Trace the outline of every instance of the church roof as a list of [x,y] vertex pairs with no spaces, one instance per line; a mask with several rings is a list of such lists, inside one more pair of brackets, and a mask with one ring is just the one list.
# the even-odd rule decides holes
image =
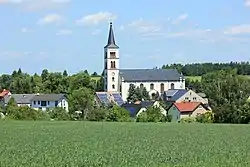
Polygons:
[[115,39],[113,30],[112,23],[110,23],[110,26],[108,40],[107,45],[103,48],[113,48],[118,49],[119,48],[115,43]]
[[173,69],[120,69],[120,76],[127,82],[141,82],[160,81],[175,81],[180,80],[180,77],[184,77],[180,74],[179,74],[177,70]]

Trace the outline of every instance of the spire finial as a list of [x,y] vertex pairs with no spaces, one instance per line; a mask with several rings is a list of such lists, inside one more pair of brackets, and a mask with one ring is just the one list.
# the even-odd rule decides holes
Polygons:
[[109,25],[110,23],[109,33],[107,45],[106,44],[105,48],[107,47],[111,47],[120,48],[116,45],[115,40],[115,39],[113,31],[112,21],[110,21]]

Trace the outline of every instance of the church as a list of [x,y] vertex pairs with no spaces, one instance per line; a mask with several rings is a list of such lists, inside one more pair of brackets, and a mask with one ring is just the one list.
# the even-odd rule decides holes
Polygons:
[[110,23],[108,39],[107,45],[104,48],[104,91],[108,94],[120,94],[123,101],[127,101],[126,100],[128,96],[128,91],[131,84],[133,84],[137,87],[145,87],[149,93],[150,96],[161,96],[164,91],[171,89],[185,89],[185,81],[184,76],[180,74],[177,70],[173,69],[121,69],[119,63],[120,54],[119,53],[119,46],[116,44],[113,29],[112,23]]

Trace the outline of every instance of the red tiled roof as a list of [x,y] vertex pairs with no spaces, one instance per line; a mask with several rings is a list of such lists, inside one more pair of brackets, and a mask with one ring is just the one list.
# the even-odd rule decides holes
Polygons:
[[9,90],[5,90],[5,89],[0,93],[0,97],[3,97],[7,95],[10,91]]
[[181,112],[189,112],[193,111],[200,105],[202,104],[199,102],[181,102],[179,103],[174,103],[175,107]]

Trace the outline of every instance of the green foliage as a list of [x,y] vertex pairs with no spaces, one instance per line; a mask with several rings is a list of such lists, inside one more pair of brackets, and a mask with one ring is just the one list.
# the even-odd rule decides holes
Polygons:
[[9,119],[10,118],[16,120],[48,120],[49,117],[48,117],[47,113],[42,111],[33,109],[27,106],[16,107],[14,106],[10,106],[6,108],[6,113]]
[[62,121],[71,120],[71,117],[69,113],[64,110],[64,109],[60,107],[55,107],[57,108],[54,108],[48,111],[48,113],[51,119],[58,120],[58,121]]
[[82,112],[81,116],[83,119],[87,119],[86,118],[88,111],[92,110],[94,103],[94,96],[93,91],[87,88],[83,87],[76,90],[73,90],[71,94],[70,94],[68,98],[70,110],[71,114],[72,113],[76,111],[80,111]]
[[202,123],[213,123],[214,121],[214,114],[213,113],[208,111],[209,112],[207,112],[203,114],[201,114],[196,117],[196,121]]
[[109,112],[107,116],[107,121],[114,122],[130,122],[131,120],[129,111],[128,111],[125,109],[121,107],[114,105],[109,111]]
[[196,122],[196,118],[194,117],[187,117],[183,118],[179,121],[182,123],[192,123]]
[[150,96],[149,98],[149,94],[145,87],[137,87],[133,84],[131,84],[129,90],[128,89],[128,94],[127,101],[130,102],[134,103],[135,102],[139,100],[139,101],[148,100],[149,100]]
[[166,122],[168,118],[161,113],[161,109],[160,108],[155,106],[151,106],[146,109],[147,110],[143,112],[138,115],[136,121],[139,122]]
[[84,166],[92,167],[97,166],[120,167],[129,166],[134,167],[138,166],[142,167],[146,166],[155,167],[169,167],[173,166],[184,167],[202,167],[200,166],[217,167],[223,166],[230,167],[240,166],[247,167],[250,161],[248,153],[250,148],[248,143],[250,136],[249,129],[249,125],[236,125],[190,124],[148,124],[100,122],[53,122],[7,121],[0,121],[0,151],[0,166],[13,166],[28,167],[32,166],[41,167]]

